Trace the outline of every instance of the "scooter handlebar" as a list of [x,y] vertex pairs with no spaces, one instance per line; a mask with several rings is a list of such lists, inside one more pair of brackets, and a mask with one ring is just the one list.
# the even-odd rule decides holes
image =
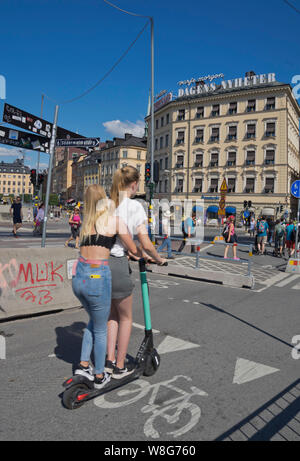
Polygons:
[[[140,272],[146,272],[146,260],[144,258],[140,258],[139,261],[139,268]],[[164,263],[160,265],[162,266],[168,266],[168,262],[166,262],[168,261],[164,262]]]

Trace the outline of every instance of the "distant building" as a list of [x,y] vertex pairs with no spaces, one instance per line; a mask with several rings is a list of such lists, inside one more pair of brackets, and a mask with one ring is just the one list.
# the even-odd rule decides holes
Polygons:
[[18,159],[11,163],[7,163],[3,161],[0,162],[0,194],[7,195],[12,195],[16,196],[26,194],[33,194],[33,187],[30,181],[30,168],[24,165],[24,160]]

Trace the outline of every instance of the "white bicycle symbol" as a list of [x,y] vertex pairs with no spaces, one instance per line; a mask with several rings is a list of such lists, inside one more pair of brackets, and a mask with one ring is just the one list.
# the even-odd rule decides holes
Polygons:
[[[201,416],[201,410],[199,406],[189,400],[194,396],[208,396],[208,394],[194,386],[190,387],[191,393],[185,391],[172,384],[180,378],[189,382],[193,379],[182,375],[178,375],[170,379],[156,384],[150,384],[146,381],[140,379],[128,385],[128,387],[117,392],[116,395],[123,399],[120,401],[107,401],[108,395],[106,394],[94,400],[96,406],[107,409],[114,409],[126,406],[136,402],[144,397],[151,391],[149,403],[141,408],[142,413],[153,413],[144,424],[144,432],[147,437],[158,439],[160,435],[154,425],[158,417],[162,418],[169,424],[174,424],[178,422],[184,409],[190,413],[190,420],[182,427],[166,434],[175,438],[180,436],[192,429],[198,422]],[[160,404],[155,403],[159,391],[162,386],[167,389],[177,392],[180,396],[164,401]],[[127,396],[133,396],[127,400]]]

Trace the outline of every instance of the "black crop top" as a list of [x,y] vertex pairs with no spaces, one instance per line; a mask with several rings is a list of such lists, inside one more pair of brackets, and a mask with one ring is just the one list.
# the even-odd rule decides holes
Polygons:
[[100,234],[92,234],[89,236],[84,237],[82,241],[80,242],[80,246],[101,246],[111,250],[114,245],[116,241],[116,235],[112,236],[113,237],[105,236],[104,236]]

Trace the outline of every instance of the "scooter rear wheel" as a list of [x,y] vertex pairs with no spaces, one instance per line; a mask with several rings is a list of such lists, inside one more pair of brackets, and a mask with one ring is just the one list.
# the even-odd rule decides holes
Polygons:
[[85,393],[88,389],[87,385],[81,384],[77,384],[73,386],[72,386],[64,391],[62,400],[64,405],[67,409],[72,410],[80,408],[84,403],[84,400],[80,401],[77,398],[80,394]]

